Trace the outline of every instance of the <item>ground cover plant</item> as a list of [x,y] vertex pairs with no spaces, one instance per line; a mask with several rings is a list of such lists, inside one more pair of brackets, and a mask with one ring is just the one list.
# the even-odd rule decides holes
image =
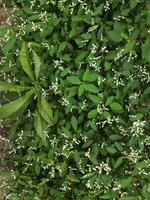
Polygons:
[[100,199],[121,200],[150,200],[150,161],[149,157],[150,151],[150,117],[149,112],[150,84],[150,5],[148,1],[142,0],[64,0],[57,1],[53,0],[17,0],[12,2],[12,27],[1,27],[0,34],[3,39],[1,57],[1,78],[0,85],[2,106],[0,108],[1,123],[6,119],[11,121],[10,138],[12,145],[11,153],[15,158],[15,166],[11,173],[12,178],[8,186],[10,193],[7,198],[13,200],[30,199],[49,200],[53,199],[60,200],[96,200]]

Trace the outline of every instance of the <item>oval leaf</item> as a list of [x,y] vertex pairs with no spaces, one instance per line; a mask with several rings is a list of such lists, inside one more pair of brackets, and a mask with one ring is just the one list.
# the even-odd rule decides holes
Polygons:
[[34,77],[30,66],[29,63],[28,54],[27,50],[27,46],[25,42],[22,44],[22,47],[20,53],[19,59],[22,66],[22,68],[26,73],[32,81],[34,81]]
[[48,124],[52,125],[53,123],[53,115],[52,110],[50,105],[47,101],[45,97],[41,95],[41,99],[38,101],[38,105],[39,111],[42,117]]
[[81,84],[78,89],[78,95],[79,97],[83,94],[84,90],[85,89],[83,84]]
[[40,113],[36,112],[36,116],[34,120],[34,126],[37,133],[40,137],[41,138],[44,145],[45,146],[47,146],[46,136],[44,134],[44,129],[45,131],[42,119],[39,114]]
[[98,93],[99,91],[97,87],[95,85],[91,84],[86,84],[86,88],[89,92],[94,93]]
[[95,109],[93,110],[91,110],[88,114],[88,118],[95,118],[97,114],[97,110]]
[[71,120],[71,124],[74,130],[77,131],[77,123],[78,123],[76,118],[73,116],[72,116]]
[[68,76],[67,79],[69,83],[76,85],[80,85],[81,82],[80,81],[78,77],[79,76]]
[[113,111],[122,111],[123,109],[123,107],[118,103],[112,103],[110,106]]
[[36,80],[38,80],[40,72],[41,65],[41,61],[40,58],[34,50],[32,50],[33,54],[33,56],[35,67],[35,74]]
[[0,91],[8,90],[9,91],[14,92],[27,90],[31,89],[31,87],[25,86],[21,86],[15,85],[0,81]]
[[34,92],[34,90],[30,90],[32,91],[27,92],[24,96],[14,101],[4,105],[0,107],[0,118],[5,118],[10,116],[17,112],[17,111],[25,105],[27,105],[30,101],[30,99]]

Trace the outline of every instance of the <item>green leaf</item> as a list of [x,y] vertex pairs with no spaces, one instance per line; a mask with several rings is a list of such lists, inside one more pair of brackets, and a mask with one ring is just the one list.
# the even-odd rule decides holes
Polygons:
[[99,147],[96,145],[94,145],[90,154],[89,159],[94,165],[97,165],[98,163],[98,159],[97,158],[99,151]]
[[88,32],[92,32],[98,28],[99,26],[100,25],[95,25],[91,27],[88,29]]
[[82,96],[83,93],[85,89],[83,84],[81,84],[78,89],[78,95],[79,97]]
[[114,154],[118,152],[117,151],[116,148],[112,147],[107,147],[106,149],[110,154]]
[[63,127],[62,126],[63,134],[66,135],[64,136],[68,138],[72,138],[72,134],[71,133],[67,128]]
[[142,194],[145,199],[148,199],[150,196],[150,191],[148,189],[148,185],[145,184],[142,189]]
[[89,92],[94,93],[98,93],[99,92],[98,88],[94,85],[89,83],[90,84],[86,84],[86,88]]
[[82,145],[82,148],[86,148],[90,146],[93,142],[93,140],[90,140],[86,142]]
[[32,50],[33,54],[33,56],[35,67],[35,74],[36,80],[38,80],[40,72],[41,65],[41,61],[40,58],[34,50]]
[[33,82],[34,80],[34,78],[33,73],[30,66],[28,56],[27,46],[25,42],[23,42],[22,47],[20,53],[19,59],[22,66],[22,68],[30,78]]
[[27,90],[32,89],[32,87],[26,86],[21,86],[15,85],[0,81],[0,91],[8,90],[9,91],[14,92]]
[[112,64],[106,61],[104,64],[105,71],[111,70],[110,69],[111,65]]
[[98,104],[102,102],[102,97],[97,96],[93,95],[90,95],[88,96],[89,98],[93,103]]
[[38,164],[36,164],[35,169],[35,174],[38,175],[40,174],[40,165]]
[[130,121],[135,121],[139,120],[143,118],[143,114],[139,113],[137,114],[136,114],[130,117]]
[[96,73],[90,73],[87,80],[89,82],[93,82],[97,80],[98,78],[98,74]]
[[123,157],[119,157],[121,158],[118,158],[114,165],[114,167],[115,169],[119,167],[122,163],[123,161]]
[[45,4],[47,0],[40,0],[40,4],[41,6]]
[[112,140],[119,140],[123,137],[121,135],[113,134],[114,135],[110,135],[109,138]]
[[99,197],[102,199],[111,199],[112,197],[112,195],[103,195]]
[[74,154],[74,159],[77,165],[79,163],[80,159],[80,155],[78,151],[76,150],[75,149],[73,156]]
[[76,15],[72,17],[72,21],[74,22],[78,22],[82,21],[88,24],[91,24],[91,17],[90,16],[80,15]]
[[122,38],[120,33],[116,31],[109,31],[108,33],[108,37],[111,41],[115,42],[119,42],[123,39]]
[[53,115],[52,110],[50,105],[47,101],[45,97],[42,95],[41,96],[41,97],[39,101],[38,100],[38,105],[39,111],[42,117],[49,125],[53,125]]
[[135,42],[128,42],[125,46],[125,51],[124,49],[125,54],[129,52],[133,49],[134,43]]
[[85,34],[81,34],[81,38],[84,38],[82,39],[88,40],[92,38],[92,34],[90,33],[83,33]]
[[69,83],[76,85],[80,85],[81,83],[79,78],[77,77],[79,76],[68,76],[67,79]]
[[147,161],[146,159],[140,162],[137,162],[135,165],[135,167],[133,171],[134,176],[135,175],[139,174],[140,171],[145,168],[149,168],[150,164],[150,160],[148,159]]
[[109,106],[112,102],[114,98],[115,97],[111,96],[109,97],[108,97],[106,102],[105,105],[105,106]]
[[142,47],[142,58],[149,62],[150,62],[150,38],[148,38],[145,42],[143,46]]
[[78,54],[75,60],[76,63],[79,63],[85,59],[88,55],[89,54],[88,51],[82,51],[84,52],[80,52],[80,54]]
[[118,103],[112,103],[110,106],[113,111],[122,111],[123,109],[123,107]]
[[89,173],[88,173],[81,177],[81,181],[83,179],[88,179],[94,175],[95,175],[95,172],[91,172]]
[[114,143],[116,148],[120,151],[123,151],[123,149],[120,143],[116,142]]
[[126,188],[129,187],[132,181],[132,177],[127,177],[129,178],[122,179],[118,181],[118,184],[121,185],[122,188]]
[[31,98],[34,92],[34,90],[31,90],[28,92],[22,97],[18,99],[7,104],[4,104],[4,105],[0,107],[0,118],[5,118],[10,116],[14,114],[20,109],[25,106],[27,106],[30,101]]
[[150,94],[150,87],[147,87],[144,91],[143,95],[147,95]]
[[89,160],[93,163],[91,164],[98,165],[98,160],[95,158],[97,157],[95,157],[91,155],[90,154]]
[[93,121],[89,121],[89,124],[91,128],[95,131],[97,131],[97,127],[95,123]]
[[67,43],[68,42],[64,41],[60,44],[59,49],[61,51],[62,51],[66,48],[67,44]]
[[37,112],[36,111],[36,116],[34,120],[34,126],[37,133],[42,140],[44,146],[47,146],[48,145],[45,134],[44,133],[45,130],[43,122],[41,117],[39,113]]
[[99,5],[101,6],[96,7],[95,12],[94,10],[93,16],[101,15],[102,14],[102,10],[104,5],[103,3],[101,4]]
[[92,110],[88,113],[88,117],[89,119],[94,118],[95,118],[97,114],[97,110],[95,109],[93,110]]
[[122,197],[118,200],[137,200],[137,198],[133,196],[125,196],[123,197]]
[[8,52],[12,49],[13,49],[14,46],[16,41],[16,38],[13,38],[9,39],[6,43],[4,47],[4,51],[7,52]]
[[72,86],[74,87],[70,87],[69,90],[69,97],[72,97],[78,94],[78,87],[76,86]]
[[83,75],[83,80],[85,81],[92,82],[98,79],[98,74],[96,73],[91,72],[93,73],[91,73],[88,68],[87,68]]
[[77,124],[78,124],[77,120],[73,115],[71,119],[71,124],[74,130],[77,131]]
[[133,9],[135,8],[137,4],[137,0],[130,0],[130,8]]
[[76,29],[74,28],[70,31],[69,36],[69,38],[71,38],[75,36],[76,34]]
[[89,68],[87,68],[83,75],[83,81],[87,81],[88,79],[88,77],[90,73]]

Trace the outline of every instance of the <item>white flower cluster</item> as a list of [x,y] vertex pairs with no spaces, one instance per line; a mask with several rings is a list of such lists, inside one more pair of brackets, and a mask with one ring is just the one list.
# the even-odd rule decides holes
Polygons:
[[140,153],[141,155],[141,151],[139,150],[134,150],[131,146],[130,148],[130,152],[129,153],[125,151],[124,150],[123,155],[132,163],[136,163],[141,156]]
[[149,66],[143,65],[145,66],[134,65],[134,68],[138,70],[139,70],[140,74],[139,72],[138,76],[141,80],[142,82],[145,81],[148,83],[150,82],[150,75],[149,70]]
[[[4,56],[0,58],[0,66],[2,66],[5,62],[6,64],[7,57]],[[1,69],[0,74],[1,77],[1,74],[5,74],[5,78],[6,76],[5,71],[4,73]]]
[[110,110],[106,107],[105,106],[104,104],[98,104],[97,107],[97,111],[100,115],[101,114],[105,111],[106,111]]
[[136,137],[143,136],[145,124],[146,124],[146,121],[142,121],[138,120],[138,121],[133,122],[133,125],[130,129],[130,130],[134,137],[135,136]]
[[104,10],[106,11],[110,10],[110,4],[107,0],[106,3],[104,6]]
[[113,19],[117,21],[122,21],[120,20],[125,19],[125,17],[120,15],[116,16],[113,18]]
[[40,22],[46,23],[50,20],[49,19],[47,15],[47,12],[45,11],[43,12],[41,12],[39,16],[39,19],[42,21]]
[[19,29],[19,31],[20,32],[16,33],[16,37],[20,39],[22,38],[22,35],[23,37],[26,33],[26,26],[28,22],[28,20],[26,20],[20,17],[21,22],[19,26],[19,24],[17,25]]
[[92,43],[92,46],[90,50],[91,50],[91,54],[95,54],[97,52],[98,46],[96,44]]
[[107,46],[103,46],[102,48],[101,46],[101,49],[99,53],[101,54],[110,52],[107,50]]
[[63,65],[64,61],[61,59],[59,60],[54,60],[54,67],[59,69],[63,71],[64,69]]
[[97,166],[95,166],[95,169],[98,170],[99,175],[100,174],[102,174],[102,172],[106,172],[106,176],[107,175],[110,173],[111,169],[108,164],[109,163],[104,163],[103,161]]
[[53,139],[50,139],[50,144],[52,147],[56,147],[57,145],[57,140],[55,135],[54,134]]
[[111,70],[114,72],[114,78],[113,76],[114,82],[116,85],[117,86],[125,86],[125,84],[122,78],[121,77],[122,74],[118,71],[117,71],[114,69]]
[[6,43],[10,38],[10,30],[8,29],[4,36],[3,36],[5,40]]
[[99,125],[103,128],[106,124],[111,125],[114,123],[119,123],[119,119],[116,117],[115,116],[111,117],[109,115],[109,118],[108,116],[106,120],[97,122],[96,125]]
[[41,24],[37,23],[36,23],[32,21],[31,24],[32,22],[32,27],[30,28],[34,31],[36,31],[40,30],[42,33],[43,31],[42,27],[41,29]]
[[137,99],[140,95],[140,90],[139,93],[135,92],[135,93],[130,95],[129,98],[130,99]]
[[[122,59],[122,57],[124,53],[124,49],[121,49],[117,54],[114,60],[115,61],[119,60],[121,57]],[[115,49],[118,50],[118,49],[119,48]]]
[[121,135],[126,136],[127,134],[127,130],[121,125],[119,125],[118,128],[120,132]]
[[83,110],[88,106],[86,102],[88,100],[84,99],[86,100],[83,100],[81,106],[82,104],[81,109]]
[[31,0],[30,2],[31,6],[31,10],[36,4],[36,0]]
[[99,65],[100,63],[99,64],[100,56],[96,57],[90,56],[89,59],[89,66],[93,68],[95,69],[93,70],[100,72],[101,68]]
[[91,149],[89,148],[88,147],[88,151],[84,153],[85,157],[89,158],[90,156]]
[[65,191],[70,191],[71,189],[70,185],[71,187],[71,183],[69,181],[65,181],[62,185],[60,189],[60,190]]
[[49,44],[47,43],[42,42],[44,43],[41,44],[49,50],[50,48]]
[[130,51],[128,61],[129,63],[132,59],[133,60],[137,58],[137,55],[135,51]]
[[146,138],[144,140],[144,144],[148,146],[150,146],[150,136],[148,135],[146,135]]
[[99,77],[98,77],[98,82],[97,83],[99,87],[103,81],[104,82],[106,79],[107,78]]
[[66,97],[62,97],[62,105],[66,106],[70,106],[68,105],[70,104]]
[[89,15],[87,14],[92,14],[92,11],[88,8],[88,4],[86,3],[82,0],[78,0],[79,4],[80,2],[80,6],[85,12],[85,14]]
[[[54,83],[53,81],[50,87],[49,85],[49,88],[54,91],[54,94],[59,94],[60,92],[58,89],[59,83],[58,82],[58,78],[56,78]],[[65,105],[69,105],[67,104],[65,103]],[[65,102],[66,102],[66,101],[65,100]]]

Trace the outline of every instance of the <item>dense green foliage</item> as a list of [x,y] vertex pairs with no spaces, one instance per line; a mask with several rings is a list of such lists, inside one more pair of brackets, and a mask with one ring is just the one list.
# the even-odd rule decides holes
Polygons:
[[11,188],[10,199],[38,200],[94,200],[98,199],[121,200],[148,200],[150,196],[150,136],[149,132],[150,124],[149,105],[150,93],[150,66],[150,5],[148,1],[142,0],[49,0],[30,1],[26,0],[15,0],[12,12],[15,18],[11,28],[4,27],[0,29],[5,41],[2,46],[3,54],[1,61],[1,77],[0,88],[6,105],[0,106],[0,114],[2,119],[8,118],[12,120],[12,125],[10,136],[13,143],[13,152],[16,158],[15,168],[12,174],[14,179]]

